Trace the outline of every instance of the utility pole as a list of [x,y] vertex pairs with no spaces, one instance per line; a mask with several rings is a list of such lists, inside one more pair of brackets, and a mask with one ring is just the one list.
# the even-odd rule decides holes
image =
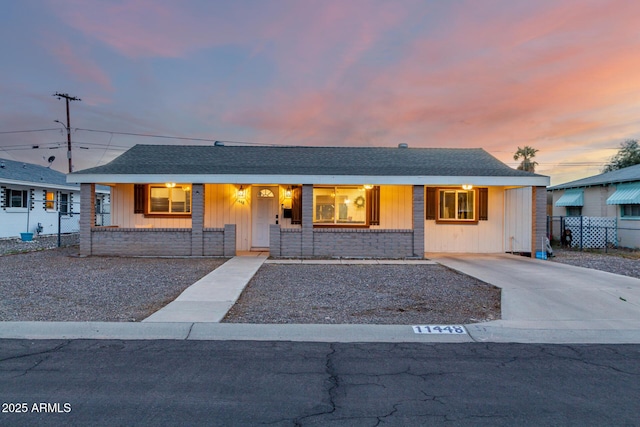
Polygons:
[[[70,95],[66,93],[61,93],[57,92],[51,96],[57,96],[59,100],[65,98],[66,102],[66,106],[67,122],[66,127],[67,133],[68,153],[67,151],[69,173],[71,173],[73,168],[72,164],[71,143],[70,122],[69,101],[81,101],[81,99]],[[63,124],[57,120],[54,121]]]

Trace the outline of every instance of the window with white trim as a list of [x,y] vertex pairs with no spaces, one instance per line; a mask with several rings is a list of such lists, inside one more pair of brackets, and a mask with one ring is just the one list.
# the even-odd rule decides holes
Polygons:
[[443,221],[461,221],[476,222],[475,197],[475,190],[451,189],[438,189],[438,220]]
[[580,206],[567,206],[566,209],[566,216],[571,217],[578,217],[582,215],[582,207]]
[[49,210],[53,210],[55,209],[55,205],[56,193],[52,191],[46,191],[45,198],[45,209]]
[[621,218],[640,218],[640,205],[638,204],[627,204],[625,205],[620,205],[621,213]]
[[333,186],[329,187],[314,187],[313,192],[313,224],[323,224],[365,225],[367,222],[366,195],[367,193],[364,187],[352,186]]
[[28,190],[21,190],[7,189],[6,191],[7,207],[12,208],[28,208]]
[[190,185],[182,184],[176,184],[175,186],[169,187],[165,185],[149,185],[149,214],[186,214],[191,213],[191,189]]
[[60,193],[60,198],[59,211],[64,214],[69,213],[69,194],[65,193]]

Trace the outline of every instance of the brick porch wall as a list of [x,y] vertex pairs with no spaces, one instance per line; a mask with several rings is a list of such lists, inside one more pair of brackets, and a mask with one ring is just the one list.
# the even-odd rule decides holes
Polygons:
[[138,229],[134,228],[102,227],[95,227],[91,229],[91,255],[106,256],[229,256],[235,256],[235,225],[227,225],[223,228],[205,228],[200,233],[196,233],[196,238],[203,240],[203,251],[200,253],[200,244],[196,245],[197,253],[193,253],[193,234],[191,229],[173,228]]
[[270,231],[270,255],[274,257],[325,257],[370,258],[404,258],[413,256],[413,230],[348,229],[316,229],[311,232],[311,242],[304,240],[306,244],[303,248],[304,230],[299,228],[293,229],[284,229],[272,224]]

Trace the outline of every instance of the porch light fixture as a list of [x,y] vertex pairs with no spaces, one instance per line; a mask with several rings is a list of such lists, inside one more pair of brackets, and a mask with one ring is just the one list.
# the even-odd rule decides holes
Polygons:
[[237,192],[237,198],[241,200],[245,199],[246,194],[246,190],[242,187],[242,184]]
[[362,186],[367,190],[371,190],[374,186],[369,184]]
[[169,182],[165,183],[165,185],[167,188],[173,188],[177,185],[176,184],[175,182]]
[[466,184],[462,185],[462,187],[464,190],[469,190],[473,189],[473,185],[469,184]]
[[290,186],[288,186],[284,194],[285,198],[290,199],[292,196],[292,190]]

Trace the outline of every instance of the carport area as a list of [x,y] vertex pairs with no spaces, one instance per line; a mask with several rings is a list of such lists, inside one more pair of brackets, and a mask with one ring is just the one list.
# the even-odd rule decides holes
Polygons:
[[520,342],[640,342],[640,280],[601,271],[507,254],[431,254],[425,256],[443,265],[502,288],[502,320],[470,325],[469,330],[477,340]]

